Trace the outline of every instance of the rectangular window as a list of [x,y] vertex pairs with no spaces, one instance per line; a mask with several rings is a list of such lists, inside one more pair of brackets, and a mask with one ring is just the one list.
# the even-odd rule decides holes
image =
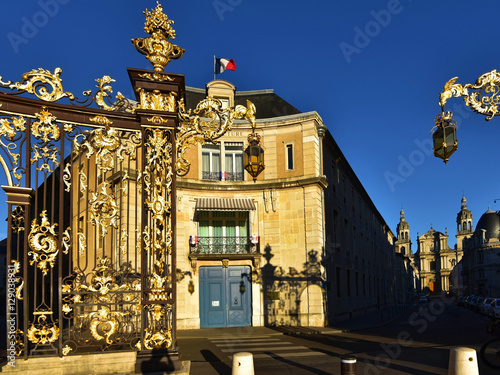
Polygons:
[[336,267],[336,287],[337,297],[341,298],[341,269],[340,267]]
[[343,177],[342,181],[343,189],[343,200],[344,204],[346,204],[346,200],[347,190],[346,180],[344,176]]
[[220,147],[218,144],[214,145],[210,144],[206,144],[202,146],[202,180],[217,181],[221,179],[220,168],[221,159],[220,152]]
[[293,170],[294,168],[293,149],[293,145],[291,144],[287,144],[286,147],[286,169],[289,170]]
[[484,279],[485,277],[484,269],[483,268],[479,268],[481,269],[478,269],[478,278],[480,279]]
[[351,186],[351,201],[353,215],[355,212],[355,199],[354,190]]
[[355,282],[356,296],[359,296],[359,274],[357,271],[355,274]]
[[225,148],[224,152],[225,156],[225,179],[229,181],[243,181],[244,177],[243,170],[243,143],[225,143]]
[[249,211],[200,211],[198,214],[198,252],[203,253],[225,254],[228,253],[245,253],[249,251]]
[[351,283],[350,276],[351,278],[350,270],[346,270],[346,282],[347,296],[350,297],[351,295]]
[[336,164],[335,162],[332,162],[332,166],[333,176],[332,184],[331,184],[333,192],[336,192],[336,186],[338,177],[338,173],[337,169]]
[[338,239],[339,237],[338,212],[336,211],[334,211],[334,223],[333,228],[334,234],[333,232],[334,246],[335,248],[339,253],[341,249],[341,244],[340,244]]

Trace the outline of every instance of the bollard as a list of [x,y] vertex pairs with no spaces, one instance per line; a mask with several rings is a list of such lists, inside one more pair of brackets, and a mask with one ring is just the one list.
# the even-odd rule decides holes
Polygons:
[[478,365],[476,351],[471,348],[462,347],[458,347],[450,350],[449,364],[448,375],[479,375]]
[[232,371],[232,375],[254,375],[253,357],[252,353],[246,352],[241,352],[233,355]]
[[351,356],[345,356],[341,358],[341,375],[356,375],[356,363],[357,361],[355,357]]

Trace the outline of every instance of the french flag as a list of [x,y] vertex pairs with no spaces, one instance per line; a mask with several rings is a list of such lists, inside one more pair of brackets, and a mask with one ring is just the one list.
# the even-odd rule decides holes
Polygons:
[[219,74],[225,71],[226,70],[231,70],[235,71],[236,69],[236,65],[233,59],[217,58],[215,58],[215,69],[214,74]]

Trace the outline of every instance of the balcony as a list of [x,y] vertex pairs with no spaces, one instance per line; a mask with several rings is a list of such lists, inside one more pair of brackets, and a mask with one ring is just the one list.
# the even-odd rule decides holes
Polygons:
[[217,255],[246,254],[255,254],[259,252],[258,239],[251,237],[197,237],[195,241],[191,240],[190,243],[190,254],[198,254],[202,255],[209,254]]
[[190,236],[190,251],[189,258],[191,262],[191,267],[196,268],[197,260],[220,260],[224,263],[230,260],[238,260],[251,259],[255,267],[259,266],[261,257],[260,250],[259,237],[200,237]]

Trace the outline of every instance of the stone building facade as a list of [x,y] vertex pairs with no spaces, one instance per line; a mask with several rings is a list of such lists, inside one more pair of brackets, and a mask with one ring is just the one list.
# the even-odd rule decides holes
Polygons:
[[419,271],[419,276],[420,290],[426,292],[434,294],[453,292],[457,294],[460,282],[457,272],[451,273],[462,259],[464,252],[464,245],[473,232],[473,228],[472,213],[468,210],[465,196],[461,201],[461,209],[457,215],[457,245],[453,248],[449,248],[447,228],[444,234],[434,229],[431,224],[430,230],[421,236],[417,236],[418,249],[414,256],[414,262]]
[[[322,264],[325,234],[324,227],[324,190],[328,184],[322,172],[321,146],[325,128],[317,112],[301,113],[270,90],[238,92],[230,82],[218,80],[207,84],[206,90],[186,88],[186,104],[198,96],[211,96],[230,106],[251,100],[257,108],[257,133],[262,137],[260,143],[265,152],[265,169],[254,183],[249,175],[243,172],[243,151],[247,136],[252,130],[247,121],[236,121],[232,128],[218,143],[195,146],[187,150],[187,159],[191,161],[190,173],[177,180],[178,196],[177,236],[178,298],[177,322],[179,330],[203,327],[282,325],[298,325],[321,326],[325,324],[326,297],[323,286],[325,274]],[[283,109],[287,116],[277,116],[274,112]]]
[[254,183],[248,175],[242,173],[242,150],[246,145],[245,138],[252,131],[247,121],[236,121],[232,129],[215,144],[196,145],[187,151],[187,159],[192,162],[188,175],[177,180],[178,195],[177,238],[178,297],[177,329],[195,329],[201,327],[284,325],[318,326],[403,303],[409,299],[407,285],[399,281],[406,274],[405,261],[394,252],[394,236],[361,184],[317,112],[302,113],[270,90],[238,92],[230,82],[216,80],[207,84],[206,89],[186,88],[186,107],[208,94],[231,106],[251,100],[257,108],[256,132],[262,136],[261,144],[265,152],[265,169]]
[[488,209],[480,218],[472,235],[465,241],[463,249],[464,254],[461,263],[462,269],[463,295],[473,295],[500,298],[500,214],[490,209]]
[[342,320],[387,308],[391,308],[409,303],[412,293],[411,286],[412,272],[406,266],[409,259],[395,252],[395,236],[375,206],[332,136],[328,131],[323,140],[323,169],[328,181],[328,186],[325,192],[325,225],[326,231],[325,264],[327,273],[328,319],[330,323]]

